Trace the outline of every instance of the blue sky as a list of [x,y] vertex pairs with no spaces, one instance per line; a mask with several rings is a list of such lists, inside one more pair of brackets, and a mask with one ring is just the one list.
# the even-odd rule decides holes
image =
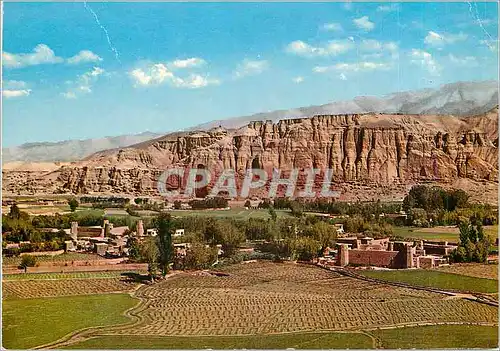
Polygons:
[[79,139],[138,133],[145,131],[165,132],[177,130],[212,120],[349,99],[361,95],[382,95],[397,91],[433,87],[454,81],[498,79],[498,3],[185,3],[92,3],[4,3],[3,62],[3,146],[12,146],[28,142]]

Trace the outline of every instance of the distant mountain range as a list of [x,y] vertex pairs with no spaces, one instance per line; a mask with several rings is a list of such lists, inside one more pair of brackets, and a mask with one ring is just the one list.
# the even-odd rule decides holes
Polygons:
[[81,159],[89,155],[102,150],[124,147],[135,144],[161,136],[163,134],[157,134],[150,132],[145,132],[139,134],[81,140],[72,140],[57,142],[26,143],[19,146],[7,148],[3,148],[3,163],[16,161],[33,162],[49,161],[53,162],[60,161],[73,161]]
[[363,96],[354,98],[353,100],[333,102],[324,105],[304,107],[294,109],[273,111],[266,113],[259,113],[253,115],[213,121],[190,128],[190,130],[206,130],[216,127],[221,126],[227,129],[236,128],[246,125],[249,121],[262,120],[271,120],[275,122],[279,120],[308,117],[315,115],[358,114],[374,112],[383,113],[428,114],[441,114],[463,116],[479,114],[489,111],[498,105],[498,81],[482,81],[480,82],[458,82],[444,85],[437,89],[427,89],[394,93],[381,97]]
[[[358,97],[348,101],[333,102],[325,105],[304,107],[287,110],[281,110],[222,120],[216,120],[189,128],[189,130],[206,130],[220,126],[229,129],[242,127],[251,121],[260,120],[271,120],[275,122],[279,120],[305,117],[323,114],[358,114],[374,112],[385,113],[428,114],[441,114],[463,116],[485,113],[498,105],[498,81],[483,81],[481,82],[458,82],[444,85],[437,89],[426,89],[414,91],[400,92],[381,97],[372,97],[368,96]],[[18,146],[3,149],[3,163],[15,161],[33,162],[46,161],[72,161],[81,159],[99,151],[129,146],[159,137],[163,134],[146,132],[140,134],[82,140],[73,140],[58,142],[29,143]]]

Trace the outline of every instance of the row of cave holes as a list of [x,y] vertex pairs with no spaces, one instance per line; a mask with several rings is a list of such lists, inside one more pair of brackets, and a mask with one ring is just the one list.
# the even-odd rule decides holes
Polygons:
[[[195,189],[195,193],[196,197],[200,197],[202,198],[208,195],[210,190],[207,185],[206,187]],[[252,161],[252,169],[262,169],[261,162],[260,162],[258,157],[254,157]],[[178,180],[176,185],[177,189],[181,189],[181,181],[178,177],[174,177]],[[206,166],[202,164],[198,164],[196,169],[206,169]],[[201,181],[201,175],[197,175],[195,179],[196,179],[197,182]]]

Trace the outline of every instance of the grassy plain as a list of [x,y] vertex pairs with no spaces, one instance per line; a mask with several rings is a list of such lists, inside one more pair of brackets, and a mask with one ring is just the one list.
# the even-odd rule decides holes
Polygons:
[[438,271],[447,273],[451,273],[468,276],[480,278],[493,279],[498,280],[498,264],[491,264],[469,263],[456,263],[451,265],[434,268]]
[[236,336],[180,337],[169,337],[141,336],[130,338],[125,338],[117,336],[101,336],[68,346],[69,349],[284,349],[288,348],[305,349],[368,349],[373,347],[372,339],[367,335],[359,333],[343,333],[334,332],[330,333],[297,333],[270,335]]
[[100,295],[45,298],[14,300],[3,300],[2,317],[3,348],[12,349],[24,349],[38,346],[55,341],[69,333],[80,329],[95,326],[121,324],[130,320],[122,313],[137,304],[137,300],[126,294],[102,294]]
[[449,289],[487,293],[498,293],[498,280],[479,278],[456,274],[429,270],[411,270],[367,270],[359,271],[359,273],[368,277],[376,278],[391,281],[402,282],[422,286],[445,289]]
[[458,325],[438,325],[434,326],[427,326],[403,328],[370,331],[369,333],[378,339],[382,348],[387,349],[423,349],[444,348],[448,349],[457,348],[463,349],[480,348],[498,348],[498,327],[494,326]]
[[[262,218],[266,219],[270,217],[268,210],[264,209],[258,209],[254,210],[250,209],[246,210],[245,208],[233,208],[226,210],[173,210],[169,212],[174,216],[182,217],[197,216],[201,216],[221,218],[227,217],[228,218],[242,219],[255,218]],[[286,217],[291,216],[291,212],[288,210],[276,210],[277,217]]]
[[141,336],[130,338],[125,338],[117,336],[100,336],[66,347],[70,349],[244,349],[285,349],[289,348],[302,349],[374,349],[374,338],[378,348],[387,349],[466,348],[498,348],[498,328],[491,326],[461,325],[436,325],[432,326],[409,327],[362,332],[352,332],[296,333],[271,335],[204,337],[161,337]]
[[[404,226],[396,227],[398,226],[393,226],[393,235],[398,236],[405,238],[413,238],[425,240],[446,241],[458,243],[459,239],[459,229],[456,227],[440,227],[424,228]],[[483,228],[485,233],[490,236],[494,240],[498,235],[498,225],[491,226],[484,226]]]
[[426,240],[447,241],[454,242],[458,242],[459,238],[458,229],[456,228],[446,228],[442,227],[430,228],[423,228],[403,226],[399,227],[393,226],[392,230],[394,236],[399,236],[405,238],[412,238]]

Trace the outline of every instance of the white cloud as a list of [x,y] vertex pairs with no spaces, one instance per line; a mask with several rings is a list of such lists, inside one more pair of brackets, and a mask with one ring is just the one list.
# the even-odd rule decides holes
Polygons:
[[385,48],[390,51],[397,51],[398,49],[398,45],[394,42],[389,42],[384,44],[384,48]]
[[208,76],[203,77],[203,76],[195,74],[192,75],[191,75],[186,79],[180,79],[177,86],[180,87],[185,88],[189,88],[193,89],[207,87],[205,86],[212,85],[219,85],[220,81],[216,79],[208,79]]
[[92,87],[99,77],[105,73],[105,70],[99,67],[93,67],[93,69],[84,73],[81,75],[79,75],[75,81],[69,81],[66,83],[73,86],[65,92],[60,94],[64,97],[68,99],[73,99],[77,98],[80,94],[88,94],[92,92]]
[[77,64],[89,62],[97,62],[102,61],[102,58],[89,50],[82,50],[77,54],[67,59],[57,56],[51,48],[45,44],[38,44],[31,53],[22,53],[16,54],[4,52],[2,54],[3,65],[8,68],[20,68],[43,64],[53,64],[66,62],[69,64]]
[[343,31],[342,25],[339,23],[325,23],[321,28],[326,31],[334,31],[339,32]]
[[1,83],[3,83],[2,90],[2,96],[6,98],[12,98],[29,96],[31,92],[31,89],[27,89],[27,83],[23,81],[11,80],[6,80]]
[[377,6],[377,11],[380,12],[390,12],[397,11],[401,8],[400,7],[398,3],[394,3],[386,5],[382,5],[378,7]]
[[196,58],[180,59],[176,60],[171,63],[172,66],[176,68],[187,68],[200,66],[206,64],[206,61],[200,58]]
[[326,45],[317,47],[310,45],[305,42],[299,40],[290,43],[287,45],[286,50],[288,52],[300,56],[307,57],[330,56],[334,56],[345,53],[354,47],[353,41],[349,40],[336,40],[328,42]]
[[327,71],[328,71],[331,66],[317,66],[313,67],[313,72],[318,73],[323,73]]
[[139,68],[131,71],[129,74],[132,79],[135,83],[134,86],[158,86],[167,83],[174,87],[181,88],[190,88],[192,89],[205,87],[209,85],[216,85],[220,84],[220,81],[213,79],[208,79],[208,75],[204,77],[197,74],[192,74],[186,78],[177,77],[165,64],[160,63],[152,65],[148,68],[144,70]]
[[381,52],[377,53],[364,54],[360,56],[363,60],[379,59],[383,57],[384,56],[383,53],[379,53]]
[[349,1],[349,0],[345,2],[343,6],[345,10],[351,11],[353,9],[353,5],[351,1]]
[[339,75],[339,79],[340,79],[344,81],[348,80],[347,79],[347,78],[344,73],[342,73]]
[[356,72],[361,71],[384,70],[390,69],[390,65],[386,63],[364,62],[361,62],[357,63],[341,63],[334,66],[336,70],[340,70]]
[[425,43],[431,46],[439,47],[448,44],[453,44],[453,43],[466,40],[468,36],[461,32],[458,34],[450,34],[444,33],[440,34],[430,30],[424,40]]
[[31,90],[30,89],[16,90],[8,90],[4,89],[3,91],[2,89],[2,96],[6,98],[12,98],[29,96],[31,92]]
[[36,65],[43,64],[50,64],[59,63],[64,61],[64,59],[55,55],[54,51],[44,44],[39,44],[34,48],[32,53],[27,53],[15,54],[4,52],[2,54],[3,66],[10,68],[19,68]]
[[175,79],[174,74],[163,64],[159,63],[151,66],[147,72],[141,69],[136,69],[130,72],[131,77],[135,80],[136,84],[145,86],[150,85],[158,85],[162,84],[166,81],[170,80],[171,81]]
[[268,69],[269,65],[268,61],[264,60],[249,60],[245,59],[238,65],[233,73],[235,78],[241,78],[246,76],[255,75],[259,74]]
[[7,80],[3,81],[3,89],[22,89],[27,87],[27,83],[23,81],[11,80]]
[[353,24],[357,27],[366,31],[370,31],[374,29],[375,25],[374,23],[370,21],[368,16],[364,16],[353,20]]
[[297,83],[302,83],[304,80],[305,79],[301,76],[296,76],[298,77],[294,77],[292,80],[293,82],[299,84]]
[[381,63],[365,61],[366,62],[346,63],[340,63],[330,66],[317,66],[313,68],[313,72],[318,73],[322,73],[330,71],[357,72],[366,71],[383,70],[387,70],[391,68],[391,65],[388,63]]
[[363,40],[361,43],[360,48],[361,50],[368,51],[377,51],[382,49],[382,43],[376,40]]
[[287,52],[295,54],[301,56],[321,56],[326,55],[326,51],[322,48],[318,47],[314,47],[302,41],[298,40],[292,42],[287,45],[286,50]]
[[410,56],[412,63],[420,65],[427,70],[430,74],[435,75],[439,75],[441,68],[439,64],[434,60],[431,54],[425,51],[418,49],[412,49]]
[[457,57],[450,53],[449,58],[451,62],[457,65],[464,66],[473,67],[477,66],[478,63],[476,57],[472,56]]
[[380,51],[385,50],[393,52],[398,50],[398,46],[396,43],[392,42],[385,42],[387,43],[376,41],[378,40],[363,40],[360,45],[360,49],[364,51]]
[[102,58],[100,57],[96,54],[89,50],[82,50],[76,55],[72,57],[67,59],[67,63],[72,64],[77,64],[91,62],[97,62],[102,61]]

